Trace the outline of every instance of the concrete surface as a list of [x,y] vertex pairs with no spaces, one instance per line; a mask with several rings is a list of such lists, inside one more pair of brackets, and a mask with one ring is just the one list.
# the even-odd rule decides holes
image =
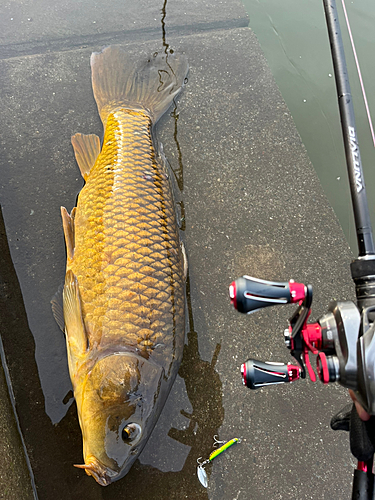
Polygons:
[[159,1],[142,0],[132,1],[112,0],[108,2],[98,2],[94,0],[67,0],[52,3],[47,0],[27,0],[20,2],[7,2],[0,5],[0,58],[6,58],[29,54],[60,51],[94,44],[105,45],[132,40],[143,41],[160,37],[161,19],[168,24],[168,33],[181,35],[208,30],[248,26],[248,17],[240,0],[205,0],[187,0]]
[[[49,301],[64,278],[65,256],[59,209],[62,204],[70,210],[82,185],[69,140],[75,132],[103,134],[91,91],[89,55],[104,44],[90,26],[91,12],[103,13],[94,2],[83,3],[71,14],[68,2],[44,9],[45,4],[11,4],[26,16],[26,6],[44,18],[32,34],[19,24],[17,37],[12,30],[0,49],[0,107],[3,124],[0,146],[1,161],[1,198],[11,255],[24,298],[18,297],[15,319],[2,333],[21,427],[41,500],[140,498],[161,499],[319,499],[348,498],[353,464],[345,435],[329,430],[330,417],[347,402],[346,392],[338,386],[325,387],[302,380],[290,386],[252,392],[242,387],[239,366],[249,356],[267,360],[289,361],[282,334],[293,308],[272,308],[244,318],[231,308],[227,290],[231,280],[242,274],[284,281],[290,278],[314,285],[313,320],[326,311],[330,299],[354,299],[349,270],[351,255],[333,211],[326,199],[252,30],[232,25],[247,18],[237,2],[226,1],[223,11],[214,3],[200,2],[188,3],[177,1],[156,6],[155,2],[106,4],[112,13],[97,17],[101,33],[111,34],[113,26],[117,30],[125,11],[134,14],[145,29],[135,32],[128,27],[115,41],[124,40],[123,46],[137,60],[169,47],[186,53],[190,66],[189,80],[175,111],[161,119],[157,129],[167,156],[178,177],[185,208],[185,238],[189,261],[187,342],[181,370],[158,423],[139,460],[124,479],[104,489],[71,464],[81,461],[81,439],[71,395],[63,336],[53,321]],[[201,488],[196,475],[196,458],[211,454],[214,434],[225,440],[240,435],[244,440],[212,463],[208,489]],[[71,23],[60,24],[58,18],[73,15]],[[78,39],[81,21],[84,43]],[[62,51],[54,41],[63,39]],[[185,31],[181,25],[195,27]]]

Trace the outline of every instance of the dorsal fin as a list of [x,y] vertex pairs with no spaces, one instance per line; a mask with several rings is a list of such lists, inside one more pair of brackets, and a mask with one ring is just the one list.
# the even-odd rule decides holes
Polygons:
[[78,133],[71,137],[71,141],[79,168],[84,179],[86,181],[87,178],[91,169],[95,163],[100,153],[100,140],[98,136],[94,134],[90,134],[86,135],[84,134]]
[[61,207],[61,213],[63,224],[63,228],[66,246],[68,259],[73,260],[75,243],[74,238],[74,222],[76,210],[75,206],[70,214],[70,216],[65,207]]

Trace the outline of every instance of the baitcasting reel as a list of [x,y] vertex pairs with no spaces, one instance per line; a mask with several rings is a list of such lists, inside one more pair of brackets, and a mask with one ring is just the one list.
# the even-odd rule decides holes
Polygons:
[[[232,283],[229,288],[231,303],[239,312],[248,314],[268,306],[290,303],[299,303],[299,307],[289,320],[289,328],[284,331],[284,341],[298,364],[267,362],[251,359],[242,364],[241,371],[244,385],[251,389],[256,389],[264,386],[292,382],[300,378],[306,378],[306,370],[312,382],[316,382],[316,376],[309,359],[309,353],[316,355],[316,366],[319,379],[325,384],[338,382],[345,387],[356,391],[358,400],[370,414],[375,414],[375,324],[371,324],[368,317],[373,308],[364,309],[362,313],[362,327],[360,313],[356,305],[350,301],[332,302],[328,307],[329,312],[318,319],[316,323],[306,324],[311,312],[312,296],[312,286],[291,281],[282,283],[266,281],[243,275]],[[359,338],[360,327],[365,333]]]

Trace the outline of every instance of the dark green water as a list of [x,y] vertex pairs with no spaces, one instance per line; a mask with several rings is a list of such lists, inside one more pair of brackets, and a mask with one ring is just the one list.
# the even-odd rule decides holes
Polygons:
[[[250,18],[250,27],[255,31],[267,58],[274,76],[293,117],[304,144],[330,201],[338,217],[353,252],[358,253],[348,184],[333,71],[322,0],[306,0],[302,2],[295,0],[243,0]],[[354,1],[346,0],[346,7],[362,74],[370,112],[375,116],[375,66],[373,62],[375,42],[375,3],[371,0]],[[373,225],[375,225],[375,152],[355,64],[344,17],[341,0],[336,0],[344,43],[355,110],[359,142],[364,170],[369,205]]]

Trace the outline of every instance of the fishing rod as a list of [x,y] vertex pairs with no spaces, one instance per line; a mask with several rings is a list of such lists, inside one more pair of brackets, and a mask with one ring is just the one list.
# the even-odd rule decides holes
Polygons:
[[[265,307],[290,303],[298,303],[298,308],[289,320],[289,328],[284,331],[284,341],[298,364],[273,363],[250,359],[241,365],[243,383],[251,389],[272,385],[292,382],[308,375],[312,381],[316,381],[316,375],[311,365],[309,353],[316,355],[316,369],[318,377],[324,384],[336,382],[353,391],[362,407],[371,415],[375,415],[375,249],[356,129],[354,111],[343,44],[335,0],[323,0],[334,70],[344,146],[358,246],[358,257],[350,264],[351,274],[355,287],[356,301],[334,301],[329,305],[328,312],[314,323],[307,323],[311,310],[313,294],[312,286],[293,282],[272,282],[246,276],[236,279],[229,287],[230,298],[234,307],[240,312],[249,314]],[[372,500],[374,496],[373,460],[375,451],[375,416],[362,423],[353,404],[351,411],[341,411],[331,419],[331,428],[350,430],[350,448],[358,463],[353,479],[352,500]]]

